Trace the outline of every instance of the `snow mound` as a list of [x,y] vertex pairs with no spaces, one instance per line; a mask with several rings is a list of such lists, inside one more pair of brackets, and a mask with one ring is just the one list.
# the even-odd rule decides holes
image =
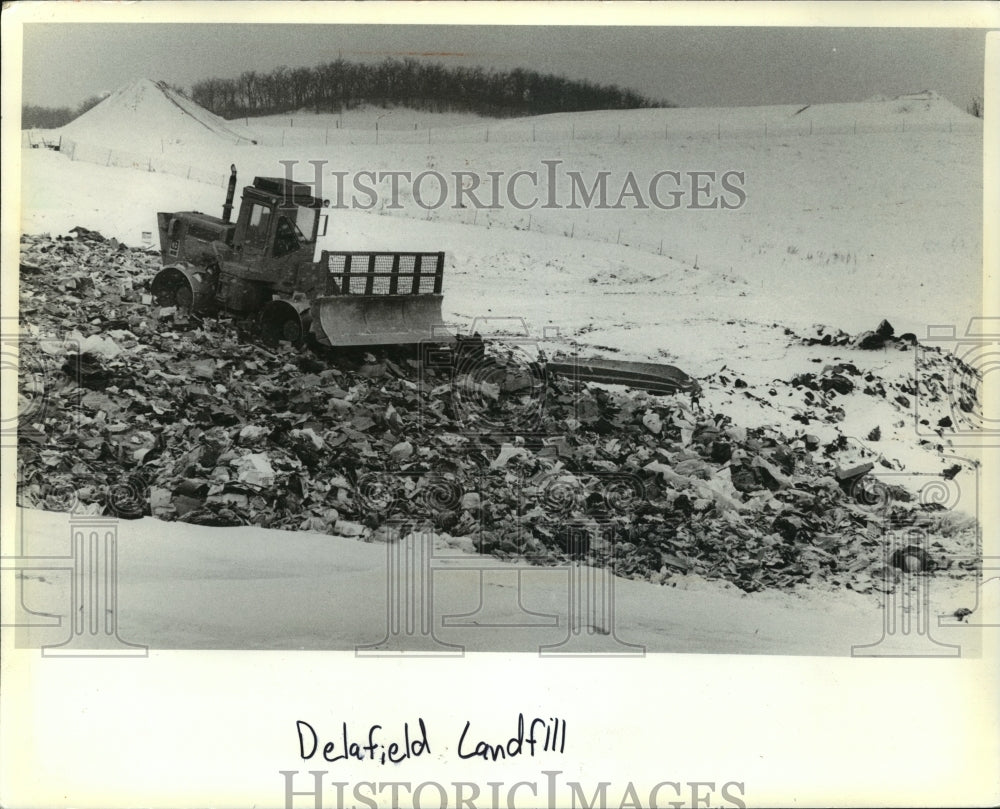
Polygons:
[[83,115],[63,127],[61,133],[68,138],[89,143],[144,153],[163,150],[166,144],[204,145],[226,141],[236,144],[257,143],[257,136],[246,127],[229,122],[210,112],[164,82],[138,79],[119,89]]

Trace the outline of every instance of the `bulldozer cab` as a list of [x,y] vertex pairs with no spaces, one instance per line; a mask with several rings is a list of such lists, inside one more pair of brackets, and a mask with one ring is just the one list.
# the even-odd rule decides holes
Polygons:
[[233,245],[244,261],[250,264],[267,264],[277,259],[282,265],[291,259],[311,261],[317,239],[324,234],[326,218],[323,213],[324,201],[312,195],[310,186],[280,178],[268,178],[256,177],[253,185],[244,189]]

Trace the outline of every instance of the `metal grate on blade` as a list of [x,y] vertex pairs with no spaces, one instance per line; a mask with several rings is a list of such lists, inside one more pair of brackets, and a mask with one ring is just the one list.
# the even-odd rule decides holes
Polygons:
[[352,295],[435,294],[440,288],[439,256],[435,254],[353,253],[328,253],[326,257],[329,276],[337,293]]

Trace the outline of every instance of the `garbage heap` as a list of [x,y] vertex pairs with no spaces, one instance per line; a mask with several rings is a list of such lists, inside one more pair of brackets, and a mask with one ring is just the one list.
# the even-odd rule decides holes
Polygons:
[[[664,396],[575,384],[511,344],[487,343],[482,353],[463,363],[436,359],[418,347],[407,353],[322,355],[304,348],[259,345],[231,319],[193,319],[152,304],[147,288],[159,265],[158,253],[127,247],[79,227],[68,237],[24,236],[21,251],[19,363],[19,504],[28,507],[225,526],[251,525],[387,541],[414,530],[429,530],[453,547],[547,564],[576,560],[613,567],[620,575],[666,583],[686,573],[726,580],[746,591],[809,585],[867,590],[890,588],[902,566],[959,576],[962,565],[948,561],[975,539],[975,522],[918,499],[901,487],[878,484],[870,463],[845,469],[837,464],[840,442],[823,445],[810,434],[786,435],[774,429],[745,430],[683,394]],[[907,559],[886,557],[885,533],[904,525],[929,539]]]

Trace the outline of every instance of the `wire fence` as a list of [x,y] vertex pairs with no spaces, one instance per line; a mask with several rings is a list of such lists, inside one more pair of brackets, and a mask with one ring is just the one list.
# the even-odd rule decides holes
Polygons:
[[[705,263],[706,253],[699,253],[690,240],[681,243],[669,236],[658,236],[654,227],[632,228],[609,221],[602,223],[583,219],[569,220],[558,212],[549,212],[543,209],[524,212],[507,208],[489,209],[440,207],[416,211],[411,208],[375,207],[364,212],[373,215],[478,227],[535,233],[621,246],[666,258],[694,270],[704,269],[712,265]],[[862,250],[850,248],[801,250],[791,245],[768,244],[762,245],[746,237],[733,237],[738,239],[735,248],[741,253],[779,250],[785,260],[806,262],[818,266],[841,266],[857,271]],[[723,271],[723,278],[727,277],[724,266],[715,268]]]
[[[627,142],[641,140],[772,138],[917,132],[975,132],[982,124],[977,119],[913,123],[908,121],[871,123],[853,122],[819,126],[813,122],[784,123],[762,122],[761,127],[726,126],[720,121],[711,126],[672,127],[669,123],[653,128],[649,126],[605,125],[581,123],[562,124],[514,123],[406,130],[379,128],[368,130],[308,126],[293,118],[288,130],[261,126],[259,145],[317,145],[319,128],[327,143],[351,144],[564,142],[581,141]],[[398,209],[383,205],[370,212],[381,215],[532,232],[616,244],[675,259],[697,266],[698,256],[674,257],[672,246],[652,237],[648,229],[633,231],[611,223],[598,227],[585,220],[567,222],[565,217],[548,218],[544,211],[524,211],[510,208],[442,207],[430,209],[408,206]],[[228,172],[216,172],[154,156],[138,154],[28,130],[21,133],[23,148],[53,148],[75,161],[168,174],[224,188],[230,179]]]
[[66,155],[70,160],[86,162],[111,167],[126,168],[142,171],[168,174],[207,184],[224,186],[228,183],[229,173],[210,171],[202,167],[175,162],[160,156],[145,155],[77,141],[60,136],[41,136],[35,133],[28,131],[22,133],[22,148],[49,148]]
[[266,125],[257,127],[258,143],[265,146],[317,145],[322,139],[323,145],[457,144],[461,143],[596,142],[628,142],[641,141],[762,139],[830,135],[901,134],[908,132],[974,132],[982,126],[975,118],[927,121],[909,120],[900,115],[900,120],[818,122],[809,120],[789,121],[763,121],[754,125],[707,120],[684,124],[666,122],[633,124],[590,123],[585,120],[567,123],[500,122],[437,128],[414,125],[413,129],[376,123],[371,128],[345,127],[337,120],[327,125],[305,119],[289,118],[289,127]]
[[53,136],[46,130],[21,130],[21,148],[46,148],[57,149],[62,139],[61,136]]
[[619,245],[670,258],[696,267],[698,263],[698,255],[679,255],[675,245],[661,237],[655,237],[648,228],[635,230],[610,223],[602,225],[584,220],[567,221],[565,216],[554,217],[538,210],[528,212],[506,208],[491,209],[443,207],[424,209],[377,207],[366,211],[371,214],[389,217],[466,225],[491,229],[503,229],[538,233]]
[[[621,124],[611,125],[583,120],[576,122],[492,122],[484,124],[434,128],[415,125],[413,129],[405,129],[396,124],[391,128],[376,121],[371,129],[343,128],[338,120],[328,127],[306,119],[290,117],[288,128],[270,125],[258,127],[258,145],[265,147],[316,147],[322,138],[324,145],[516,143],[541,142],[547,143],[588,142],[618,143],[690,140],[700,141],[789,138],[829,135],[900,134],[908,132],[933,132],[964,133],[981,132],[981,121],[975,118],[941,121],[898,121],[817,123],[813,121],[764,121],[754,126],[707,120],[685,125],[666,123]],[[48,148],[60,151],[71,159],[103,165],[169,174],[208,184],[226,186],[229,174],[169,160],[163,156],[147,155],[82,142],[44,132],[23,130],[21,148]]]

